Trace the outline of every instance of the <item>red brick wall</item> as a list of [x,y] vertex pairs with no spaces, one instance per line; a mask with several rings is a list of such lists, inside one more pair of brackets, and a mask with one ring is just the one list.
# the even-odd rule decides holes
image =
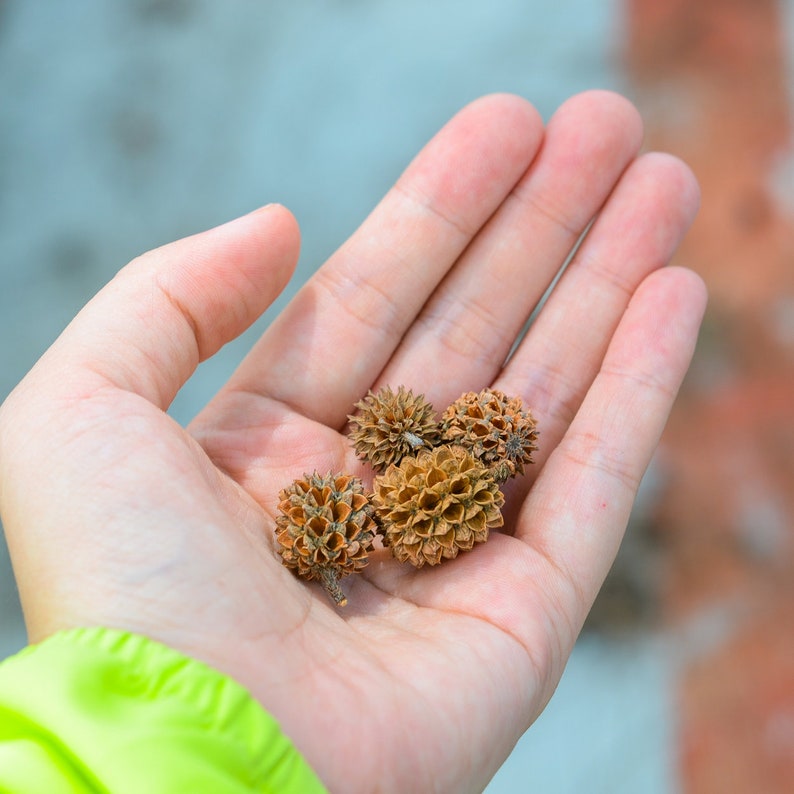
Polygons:
[[794,195],[794,141],[780,4],[774,0],[626,0],[627,34],[624,55],[633,97],[647,120],[647,147],[668,150],[684,158],[698,174],[704,196],[701,212],[676,261],[697,270],[709,284],[711,300],[696,359],[663,440],[660,458],[666,479],[656,510],[665,555],[664,610],[673,637],[681,637],[679,758],[684,792],[794,792],[794,215],[777,192],[781,184]]

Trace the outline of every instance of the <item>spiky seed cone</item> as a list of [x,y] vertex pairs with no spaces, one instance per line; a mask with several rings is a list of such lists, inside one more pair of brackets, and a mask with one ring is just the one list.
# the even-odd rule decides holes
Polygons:
[[446,409],[442,417],[442,434],[445,441],[463,446],[492,471],[497,482],[501,483],[518,474],[523,474],[525,464],[532,463],[532,454],[537,448],[537,424],[530,411],[524,408],[520,398],[507,396],[501,391],[487,388],[479,392],[466,392]]
[[276,519],[276,537],[279,553],[283,563],[307,580],[318,579],[337,605],[343,606],[348,602],[338,584],[339,579],[366,566],[376,527],[372,516],[373,510],[360,480],[350,475],[330,473],[322,476],[316,472],[295,481],[280,492],[278,508],[281,513]]
[[398,465],[391,465],[385,473],[375,478],[372,501],[378,521],[384,534],[384,543],[401,562],[407,561],[418,567],[439,564],[441,560],[455,558],[460,550],[470,550],[475,543],[487,541],[489,529],[503,525],[501,507],[505,498],[490,473],[463,448],[454,446],[442,446],[429,450],[422,450],[415,456],[405,456]]
[[405,456],[414,453],[419,449],[432,447],[438,442],[440,435],[438,419],[432,405],[421,395],[415,395],[400,385],[395,393],[387,386],[374,393],[370,390],[364,399],[355,404],[359,412],[348,417],[351,424],[350,436],[357,454],[361,459],[368,460],[376,471],[382,471]]

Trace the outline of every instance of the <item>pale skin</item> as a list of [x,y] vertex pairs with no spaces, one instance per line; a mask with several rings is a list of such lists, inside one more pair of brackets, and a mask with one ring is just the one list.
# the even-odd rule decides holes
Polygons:
[[[566,101],[545,127],[532,105],[512,95],[487,96],[464,109],[426,146],[355,234],[329,259],[270,327],[214,399],[185,430],[164,412],[197,365],[250,325],[279,294],[293,271],[300,243],[296,222],[287,210],[274,204],[225,225],[149,252],[131,263],[88,304],[6,401],[0,413],[0,504],[31,642],[74,626],[109,626],[142,633],[208,663],[241,683],[273,714],[332,792],[480,791],[547,703],[621,540],[637,490],[690,360],[706,300],[703,283],[687,269],[665,267],[696,212],[700,195],[690,169],[669,154],[640,153],[642,126],[634,107],[614,93],[588,92]],[[405,384],[443,407],[464,391],[489,385],[522,398],[538,420],[540,448],[526,476],[509,483],[505,529],[454,561],[416,571],[378,550],[364,573],[341,581],[350,603],[336,608],[318,584],[298,581],[274,552],[273,531],[278,491],[304,472],[349,471],[372,481],[344,434],[347,414],[368,389]],[[580,234],[595,217],[590,233],[513,356],[503,364],[519,332]]]

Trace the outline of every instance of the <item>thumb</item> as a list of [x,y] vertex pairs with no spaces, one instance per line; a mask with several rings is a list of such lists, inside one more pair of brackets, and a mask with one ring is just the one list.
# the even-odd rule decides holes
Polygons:
[[278,205],[269,205],[236,220],[148,252],[129,264],[82,310],[36,367],[49,373],[50,378],[59,373],[80,390],[110,385],[141,395],[164,410],[201,361],[209,357],[249,327],[262,314],[284,288],[296,265],[299,248],[298,225],[289,211]]

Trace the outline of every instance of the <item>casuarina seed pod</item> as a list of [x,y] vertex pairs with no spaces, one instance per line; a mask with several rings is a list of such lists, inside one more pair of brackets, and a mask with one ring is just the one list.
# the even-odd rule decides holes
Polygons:
[[372,501],[384,538],[384,543],[401,562],[407,561],[418,567],[438,564],[444,559],[454,558],[462,550],[470,550],[475,543],[487,541],[489,529],[503,525],[501,507],[505,499],[489,471],[464,449],[456,446],[440,446],[402,459],[399,465],[392,464],[385,473],[375,478]]
[[368,461],[376,471],[382,471],[392,463],[396,463],[406,455],[414,454],[420,449],[433,447],[438,441],[440,436],[438,420],[432,405],[425,400],[423,395],[414,395],[412,391],[399,386],[396,393],[387,385],[374,394],[371,390],[364,399],[356,403],[357,413],[348,417],[351,424],[350,436],[358,456]]
[[283,564],[307,580],[319,580],[337,605],[343,606],[348,602],[338,585],[339,579],[366,566],[374,537],[376,526],[372,516],[373,510],[360,480],[352,475],[331,473],[321,476],[316,472],[295,481],[280,492],[278,508],[281,514],[276,518],[276,541]]
[[537,424],[530,411],[524,408],[520,398],[506,396],[503,392],[493,389],[485,389],[479,392],[466,392],[445,410],[442,419],[442,433],[444,441],[460,445],[469,450],[480,462],[491,470],[497,482],[501,483],[512,477],[523,473],[525,464],[532,463],[532,454],[537,448]]

